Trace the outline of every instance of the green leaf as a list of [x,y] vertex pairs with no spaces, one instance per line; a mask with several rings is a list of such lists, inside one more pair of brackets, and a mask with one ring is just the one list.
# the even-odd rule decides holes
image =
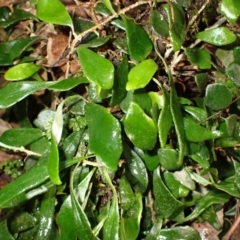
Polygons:
[[168,16],[169,26],[169,35],[173,46],[173,50],[176,51],[180,50],[181,47],[183,42],[185,39],[186,30],[185,15],[183,10],[181,6],[173,2],[170,3],[172,4],[164,4],[164,6],[163,6],[166,11]]
[[4,221],[3,219],[0,223],[0,239],[10,240],[14,240],[15,239],[10,233],[8,229],[8,226],[6,218]]
[[87,104],[85,108],[86,110],[86,117],[88,125],[89,131],[89,141],[90,149],[95,155],[101,159],[102,163],[108,167],[112,171],[116,171],[118,167],[118,161],[122,152],[121,129],[120,125],[117,119],[114,118],[107,109],[98,105],[94,104]]
[[110,186],[113,192],[113,197],[112,202],[110,208],[108,212],[108,216],[104,224],[103,229],[103,240],[110,240],[108,239],[118,240],[119,238],[119,216],[118,199],[116,191],[114,187],[111,182],[110,178],[105,168],[104,171],[104,175],[107,182]]
[[101,46],[105,44],[111,37],[112,36],[107,36],[105,37],[98,37],[91,40],[86,43],[82,44],[81,43],[81,47],[92,48],[96,48]]
[[79,84],[84,83],[86,82],[86,78],[76,77],[78,78],[73,78],[62,80],[58,82],[40,82],[26,81],[10,83],[1,89],[0,90],[0,95],[5,96],[0,103],[0,108],[6,108],[11,106],[18,102],[27,96],[39,90],[41,90],[47,88],[58,91],[65,91],[70,89],[78,85]]
[[0,137],[0,142],[4,143],[4,144],[17,147],[26,146],[35,141],[43,137],[43,134],[41,130],[32,128],[17,128],[13,129],[10,129],[4,132]]
[[[19,177],[15,180],[7,185],[1,190],[0,199],[0,208],[11,208],[19,205],[25,201],[30,199],[35,196],[41,194],[49,189],[45,186],[52,187],[51,182],[44,183],[46,185],[41,185],[49,179],[48,169],[46,156],[43,156],[42,159],[39,159],[39,162],[34,165],[31,169],[24,174]],[[61,170],[75,164],[84,159],[78,159],[70,160],[61,164],[60,167]]]
[[182,226],[180,227],[174,227],[167,229],[163,229],[160,231],[160,235],[156,236],[159,237],[161,239],[176,239],[193,240],[201,240],[201,237],[200,237],[198,232],[193,228],[189,226]]
[[171,88],[170,95],[170,108],[172,115],[174,125],[177,136],[179,149],[179,158],[177,164],[177,165],[181,166],[183,164],[183,160],[185,152],[185,148],[187,147],[185,132],[182,114],[179,101],[173,80],[171,75],[168,69],[168,73],[170,81]]
[[60,210],[57,216],[57,224],[59,225],[61,232],[61,239],[63,240],[76,239],[76,238],[84,240],[97,240],[94,236],[90,227],[90,224],[81,206],[77,201],[74,196],[72,192],[71,195],[67,197],[62,205]]
[[50,153],[48,161],[48,170],[49,176],[51,180],[54,184],[60,185],[62,183],[59,176],[59,154],[58,149],[57,142],[54,135],[52,133],[51,140],[51,144]]
[[127,40],[129,52],[132,59],[133,58],[135,61],[140,62],[142,61],[151,53],[152,49],[152,43],[149,37],[149,36],[142,27],[134,22],[134,20],[124,17],[126,16],[121,15],[124,21],[126,29]]
[[54,215],[55,211],[55,201],[56,201],[55,197],[56,191],[56,186],[54,185],[45,193],[41,202],[40,211],[40,216],[38,230],[35,237],[36,240],[42,240],[51,239],[51,234],[53,226]]
[[229,22],[236,22],[238,19],[240,15],[240,2],[237,0],[222,0],[220,7],[220,10],[222,14],[226,17]]
[[61,1],[57,0],[50,0],[52,1],[46,0],[38,0],[37,4],[36,6],[37,10],[36,14],[39,19],[46,22],[54,24],[63,25],[71,27],[73,30],[73,25],[72,20],[66,9],[64,5]]
[[111,89],[113,85],[114,77],[114,67],[112,63],[108,60],[94,52],[88,49],[83,47],[78,47],[77,50],[79,58],[83,71],[88,79],[89,79],[89,81],[99,85],[102,89]]
[[230,91],[224,84],[219,83],[215,83],[207,86],[206,90],[205,101],[206,106],[213,110],[217,111],[228,107],[231,104],[232,100],[232,95]]
[[29,38],[19,39],[11,41],[0,43],[0,66],[5,66],[12,65],[17,58],[25,51],[26,51],[29,46],[35,42],[38,38],[39,37],[31,37]]
[[154,146],[156,142],[157,138],[157,129],[155,124],[153,120],[145,114],[143,110],[135,103],[133,102],[132,101],[127,112],[123,120],[123,123],[126,134],[133,144],[137,147],[143,150],[151,150]]
[[208,75],[205,73],[197,73],[199,74],[195,74],[195,81],[197,85],[198,89],[198,90],[201,94],[205,89],[205,87],[207,83],[208,79]]
[[126,85],[128,80],[128,60],[126,56],[127,55],[124,55],[122,61],[117,67],[115,73],[114,86],[113,84],[112,96],[110,104],[110,106],[114,106],[121,103],[122,101],[125,97],[127,93],[126,89]]
[[159,161],[162,167],[166,169],[167,170],[175,170],[181,167],[182,165],[183,164],[179,163],[179,153],[174,149],[166,149],[162,148],[158,150]]
[[17,81],[25,79],[30,77],[38,71],[41,67],[32,63],[21,63],[9,69],[8,70],[5,74],[4,76],[6,80],[11,81]]
[[107,8],[111,11],[112,14],[115,14],[115,12],[110,1],[111,0],[101,0],[101,2],[103,2]]
[[133,240],[137,239],[139,234],[140,228],[140,223],[142,215],[143,206],[142,201],[142,195],[139,193],[137,193],[134,200],[133,199],[133,204],[132,208],[125,212],[124,216],[125,217],[121,218],[120,227],[120,239],[123,240]]
[[225,27],[217,27],[219,28],[214,28],[203,31],[196,34],[196,37],[201,40],[208,43],[218,46],[222,46],[230,44],[236,41],[237,38],[236,35],[227,28]]
[[158,129],[159,137],[161,148],[165,148],[166,146],[167,141],[168,137],[168,134],[172,126],[173,120],[170,108],[170,103],[169,94],[162,86],[163,106],[159,116],[158,123]]
[[220,191],[210,191],[198,201],[194,210],[191,214],[184,219],[184,221],[190,221],[197,217],[206,209],[213,204],[223,204],[229,200],[230,196],[227,194]]
[[154,74],[157,70],[158,69],[158,65],[152,59],[148,59],[143,61],[142,62],[135,66],[131,69],[128,75],[128,81],[126,86],[126,90],[134,90],[140,88],[144,88],[149,82],[152,78]]
[[169,34],[169,28],[168,23],[159,12],[159,11],[155,9],[153,10],[152,10],[150,22],[151,22],[151,26],[154,32],[161,37],[167,37]]
[[0,28],[6,28],[15,23],[20,21],[29,19],[36,20],[38,19],[35,16],[29,12],[25,11],[21,9],[16,8],[10,15],[7,19],[3,19],[5,20],[3,21],[0,20]]
[[126,144],[124,144],[124,149],[123,153],[126,160],[128,169],[127,176],[129,179],[129,180],[136,190],[137,191],[143,193],[145,192],[148,186],[149,179],[148,178],[148,174],[145,166],[141,158]]
[[173,219],[177,217],[182,211],[184,206],[181,202],[176,199],[165,185],[163,182],[160,171],[161,170],[157,169],[153,172],[153,191],[155,199],[154,206],[156,213],[161,215],[166,219]]
[[207,69],[211,68],[211,58],[210,53],[203,49],[199,49],[187,48],[186,47],[185,52],[188,58],[191,63],[197,66],[201,69]]
[[198,121],[203,121],[207,119],[207,114],[205,109],[192,106],[184,106],[184,110],[192,116]]
[[227,66],[226,71],[225,69],[227,75],[229,78],[230,79],[239,87],[240,85],[240,65],[237,63],[233,62],[231,63]]
[[189,141],[196,142],[202,142],[208,140],[212,140],[221,137],[222,133],[221,131],[215,130],[212,131],[205,128],[201,126],[195,121],[191,118],[184,117],[184,126],[187,140]]

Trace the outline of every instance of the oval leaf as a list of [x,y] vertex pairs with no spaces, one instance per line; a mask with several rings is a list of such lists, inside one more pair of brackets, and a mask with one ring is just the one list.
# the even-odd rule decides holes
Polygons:
[[127,39],[128,47],[130,55],[134,60],[139,62],[142,61],[151,53],[152,49],[152,43],[148,35],[142,27],[134,22],[134,20],[130,19],[127,18],[122,15],[125,24],[126,30]]
[[230,90],[223,84],[219,83],[215,83],[207,86],[206,91],[205,102],[206,106],[213,110],[218,110],[223,109],[230,105],[232,101],[232,96]]
[[99,85],[102,89],[111,89],[113,85],[114,77],[114,67],[112,63],[108,60],[94,52],[88,49],[83,47],[79,47],[77,50],[79,58],[83,71],[88,79],[92,82]]
[[185,52],[188,58],[191,63],[197,66],[201,69],[209,69],[211,66],[211,59],[210,55],[206,50],[202,49],[185,48]]
[[13,81],[22,80],[30,77],[38,71],[41,67],[32,63],[21,63],[23,64],[19,64],[11,68],[6,72],[4,76],[6,80],[11,81]]
[[240,65],[237,63],[233,62],[229,64],[226,69],[226,73],[229,78],[238,86],[240,86]]
[[228,19],[228,21],[232,22],[236,22],[238,18],[240,15],[240,1],[238,0],[222,0],[221,6],[220,9],[221,13]]
[[73,25],[72,20],[65,7],[62,2],[61,2],[58,0],[50,0],[52,1],[46,0],[38,0],[37,6],[37,13],[36,13],[38,18],[43,21],[54,24],[70,26],[72,29],[73,27]]
[[196,36],[197,38],[208,43],[218,46],[221,46],[233,43],[236,39],[236,35],[229,30],[228,28],[224,27],[220,27],[216,28],[210,29],[197,33]]
[[121,129],[120,125],[117,119],[112,116],[107,109],[98,105],[94,104],[87,104],[85,108],[86,110],[86,117],[88,125],[89,131],[89,141],[90,149],[96,156],[100,158],[103,164],[107,166],[110,170],[115,171],[118,167],[118,161],[120,156],[122,152]]
[[154,146],[156,142],[157,136],[157,130],[154,121],[144,113],[144,112],[136,103],[132,102],[131,102],[130,106],[123,121],[125,131],[128,137],[135,146],[141,149],[146,150],[151,150]]
[[143,61],[131,69],[128,75],[128,81],[126,87],[127,90],[134,90],[140,88],[144,88],[149,82],[158,68],[158,65],[152,59],[148,59]]

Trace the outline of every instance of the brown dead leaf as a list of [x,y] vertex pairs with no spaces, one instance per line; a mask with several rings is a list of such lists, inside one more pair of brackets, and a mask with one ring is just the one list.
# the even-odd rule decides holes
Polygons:
[[6,161],[13,160],[21,159],[23,158],[21,154],[19,153],[10,153],[0,150],[0,163],[2,163]]
[[48,65],[60,66],[64,64],[66,61],[66,59],[60,59],[68,45],[68,37],[61,32],[57,32],[57,34],[49,33],[47,47],[47,55]]
[[198,223],[194,222],[192,225],[192,227],[198,231],[201,238],[201,240],[219,240],[218,234],[221,232],[215,229],[207,222]]
[[9,129],[13,128],[12,127],[9,123],[0,118],[0,135],[1,137],[2,133]]

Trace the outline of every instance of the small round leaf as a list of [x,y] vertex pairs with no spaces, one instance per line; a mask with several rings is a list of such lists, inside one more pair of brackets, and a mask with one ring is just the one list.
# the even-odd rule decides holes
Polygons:
[[232,95],[230,91],[224,84],[219,83],[215,83],[207,86],[206,91],[205,102],[206,106],[213,110],[219,110],[223,109],[227,107],[231,104],[232,100]]

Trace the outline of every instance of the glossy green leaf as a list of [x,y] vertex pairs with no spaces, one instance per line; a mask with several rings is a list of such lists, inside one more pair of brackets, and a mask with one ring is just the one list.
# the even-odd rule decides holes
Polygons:
[[230,79],[239,87],[240,85],[240,65],[237,63],[233,62],[231,63],[227,66],[226,71],[225,69],[227,75],[229,78]]
[[207,69],[211,68],[211,58],[210,53],[203,49],[200,49],[186,48],[185,51],[187,57],[192,64],[197,66],[201,69]]
[[113,192],[113,196],[112,201],[110,208],[108,212],[108,215],[103,227],[103,240],[110,240],[108,239],[118,240],[119,238],[119,215],[118,200],[117,193],[105,168],[104,171],[104,176],[107,182],[111,188]]
[[222,0],[220,7],[220,10],[223,15],[228,19],[228,21],[232,22],[236,22],[238,19],[240,15],[240,2],[237,0]]
[[143,208],[142,203],[142,195],[139,193],[137,193],[133,202],[132,208],[129,209],[129,211],[125,212],[125,215],[122,219],[121,217],[120,228],[120,239],[123,240],[134,240],[138,237],[140,229],[140,224],[142,213]]
[[158,123],[158,129],[159,137],[161,148],[165,148],[166,146],[167,141],[169,132],[172,126],[173,120],[170,108],[170,104],[169,93],[163,88],[162,87],[163,99],[163,106],[159,116]]
[[16,128],[14,129],[10,129],[4,132],[0,137],[0,142],[4,143],[4,144],[17,147],[26,146],[44,136],[41,130],[32,128]]
[[175,198],[163,182],[160,171],[161,170],[157,169],[153,172],[153,191],[155,199],[154,206],[156,213],[161,215],[166,219],[174,219],[182,212],[183,208],[183,204]]
[[112,14],[115,14],[115,12],[112,6],[112,4],[110,0],[101,0],[101,2],[103,2],[107,8],[111,11]]
[[104,37],[98,37],[91,40],[86,43],[81,44],[81,47],[92,48],[96,48],[101,46],[105,44],[109,40],[111,36],[108,36]]
[[38,37],[29,37],[31,38],[27,38],[19,39],[15,40],[1,43],[0,46],[0,66],[5,66],[12,65],[17,58],[20,57],[23,52],[27,50],[26,49],[38,39]]
[[234,61],[235,62],[239,64],[240,64],[240,47],[238,46],[233,49]]
[[169,26],[169,35],[173,46],[173,50],[176,51],[180,50],[180,49],[185,38],[186,31],[186,27],[185,18],[184,12],[181,6],[173,2],[170,3],[172,4],[166,4],[163,6],[166,11],[168,16]]
[[0,239],[10,240],[14,240],[15,239],[10,233],[8,229],[7,220],[6,218],[4,221],[3,219],[0,223]]
[[10,221],[9,222],[9,229],[11,233],[20,233],[21,231],[25,231],[30,229],[34,227],[34,226],[37,222],[37,219],[31,214],[27,212],[19,210],[18,213],[14,214]]
[[141,88],[144,88],[149,82],[152,78],[155,72],[157,71],[158,67],[154,60],[150,59],[149,59],[142,61],[142,62],[135,66],[131,69],[128,75],[128,81],[126,86],[126,90],[133,90]]
[[108,167],[112,171],[116,171],[118,167],[118,161],[122,152],[121,132],[121,128],[118,120],[113,117],[108,110],[98,105],[94,104],[87,104],[85,108],[86,108],[86,117],[88,125],[89,131],[89,145],[90,149],[95,155],[101,159],[102,163]]
[[192,106],[184,106],[184,110],[196,119],[196,120],[201,122],[202,121],[206,120],[207,118],[207,114],[205,109]]
[[[47,157],[49,156],[45,156],[38,160],[40,161],[35,165],[28,171],[24,174],[19,177],[15,180],[7,185],[1,190],[0,199],[0,208],[9,208],[13,207],[18,206],[25,201],[35,196],[44,193],[49,189],[45,185],[51,186],[51,182],[48,182],[44,185],[41,185],[49,179],[48,169],[47,164]],[[75,164],[84,159],[82,158],[80,159],[70,160],[61,164],[60,167],[61,170]]]
[[191,118],[184,117],[184,126],[187,140],[189,141],[196,142],[203,142],[203,141],[215,139],[221,137],[222,133],[221,131],[215,130],[212,131],[205,128],[201,126],[195,121]]
[[3,21],[0,20],[0,28],[6,28],[17,22],[24,20],[30,19],[34,20],[38,20],[37,19],[34,15],[29,12],[25,11],[21,9],[16,8],[10,15],[7,19],[3,19],[5,20]]
[[163,17],[158,10],[154,9],[155,10],[152,10],[150,22],[152,27],[153,31],[161,37],[167,37],[169,34],[169,28],[168,23]]
[[158,150],[159,161],[162,167],[166,169],[167,170],[175,170],[181,167],[182,165],[183,164],[179,163],[179,153],[174,149],[173,149],[162,148]]
[[54,135],[52,133],[51,140],[51,144],[50,153],[48,161],[48,170],[49,176],[51,180],[54,184],[60,185],[62,183],[59,176],[59,154],[58,149],[57,142]]
[[128,110],[123,120],[123,123],[125,131],[128,137],[135,146],[143,150],[151,150],[154,146],[156,142],[157,138],[157,130],[154,121],[144,113],[144,112],[136,103],[132,102],[130,105]]
[[184,197],[186,197],[188,195],[189,191],[189,189],[183,186],[174,176],[171,172],[166,171],[163,173],[163,177],[164,183],[165,183],[167,188],[168,188],[175,198]]
[[0,90],[0,95],[5,96],[0,103],[0,108],[5,108],[9,107],[13,105],[27,96],[39,90],[41,90],[47,88],[58,91],[65,91],[70,89],[74,87],[79,84],[84,83],[86,82],[86,78],[70,78],[72,79],[68,79],[62,80],[58,82],[43,82],[25,81],[10,83],[1,89]]
[[191,190],[195,190],[195,184],[193,180],[192,180],[188,171],[187,172],[187,168],[182,168],[181,170],[177,171],[176,170],[173,174],[174,176],[182,185]]
[[222,46],[230,44],[236,41],[236,35],[227,28],[225,27],[217,27],[219,28],[214,28],[203,31],[196,34],[196,37],[201,40],[208,43],[218,46]]
[[111,106],[116,106],[114,105],[120,104],[125,97],[127,93],[126,89],[126,85],[128,80],[128,60],[126,56],[125,54],[120,64],[117,67],[115,73],[114,86],[113,84],[112,97],[110,103]]
[[197,217],[206,209],[213,204],[223,204],[229,200],[230,196],[227,194],[223,192],[219,191],[209,191],[206,195],[201,198],[196,205],[195,209],[194,210],[190,215],[186,217],[185,221],[189,221],[192,220]]
[[170,95],[170,109],[172,114],[173,120],[174,125],[177,136],[178,141],[179,153],[179,158],[178,160],[177,165],[181,166],[183,164],[183,160],[185,153],[185,149],[187,146],[184,126],[182,114],[179,101],[175,87],[172,77],[168,71],[168,73],[170,81],[171,88]]
[[11,68],[6,72],[4,76],[6,80],[11,81],[17,81],[29,78],[30,77],[38,71],[41,67],[32,63],[20,63],[22,64],[17,64],[17,65]]
[[121,208],[126,211],[127,210],[129,210],[132,206],[133,205],[135,196],[132,189],[130,184],[125,175],[123,175],[120,180],[120,200]]
[[198,90],[201,94],[205,89],[206,83],[207,85],[208,75],[205,73],[197,73],[199,74],[195,74],[195,81],[197,85],[198,89]]
[[80,84],[84,83],[88,83],[88,82],[87,78],[83,77],[72,77],[74,78],[69,78],[62,80],[58,81],[51,83],[53,82],[47,82],[48,85],[45,87],[48,88],[49,90],[60,91],[67,91],[71,89],[72,89]]
[[140,62],[142,61],[151,53],[152,49],[152,43],[149,37],[149,36],[141,26],[135,23],[133,19],[126,18],[126,17],[122,15],[122,17],[124,21],[126,29],[127,40],[129,52],[132,59],[133,58],[135,61]]
[[212,205],[209,207],[205,210],[204,210],[200,216],[202,218],[206,221],[217,230],[220,231],[222,228],[222,226],[215,211],[213,206]]
[[149,179],[148,178],[148,174],[145,166],[141,158],[126,144],[124,144],[124,147],[123,154],[125,158],[127,163],[127,167],[129,172],[126,173],[128,174],[127,176],[129,180],[136,190],[137,191],[142,193],[145,192],[148,186]]
[[51,239],[51,234],[53,226],[54,215],[55,211],[55,203],[56,199],[55,198],[56,190],[56,186],[54,185],[45,193],[41,202],[40,211],[40,219],[39,223],[38,230],[35,237],[36,240],[42,240]]
[[46,22],[54,24],[69,26],[69,27],[73,28],[73,25],[72,20],[66,9],[64,5],[61,1],[57,0],[50,0],[52,1],[46,0],[38,0],[37,4],[36,6],[37,10],[36,14],[39,19]]
[[173,239],[196,240],[201,240],[201,238],[198,232],[193,228],[189,226],[183,226],[179,227],[174,227],[167,229],[162,229],[160,233],[161,234],[156,237],[159,237],[161,239]]
[[111,89],[113,85],[114,77],[114,67],[112,63],[108,60],[94,52],[88,49],[83,47],[79,47],[77,50],[79,58],[83,71],[88,79],[89,79],[89,81],[99,85],[102,89]]
[[57,223],[60,228],[61,232],[61,239],[63,240],[76,239],[76,238],[86,240],[93,240],[97,239],[94,236],[90,227],[90,224],[82,208],[76,200],[75,197],[71,194],[72,195],[68,196],[62,205],[57,217]]
[[219,83],[215,83],[207,86],[206,90],[205,101],[206,106],[213,110],[217,111],[223,109],[227,107],[231,104],[232,100],[232,95],[230,91],[224,84]]

